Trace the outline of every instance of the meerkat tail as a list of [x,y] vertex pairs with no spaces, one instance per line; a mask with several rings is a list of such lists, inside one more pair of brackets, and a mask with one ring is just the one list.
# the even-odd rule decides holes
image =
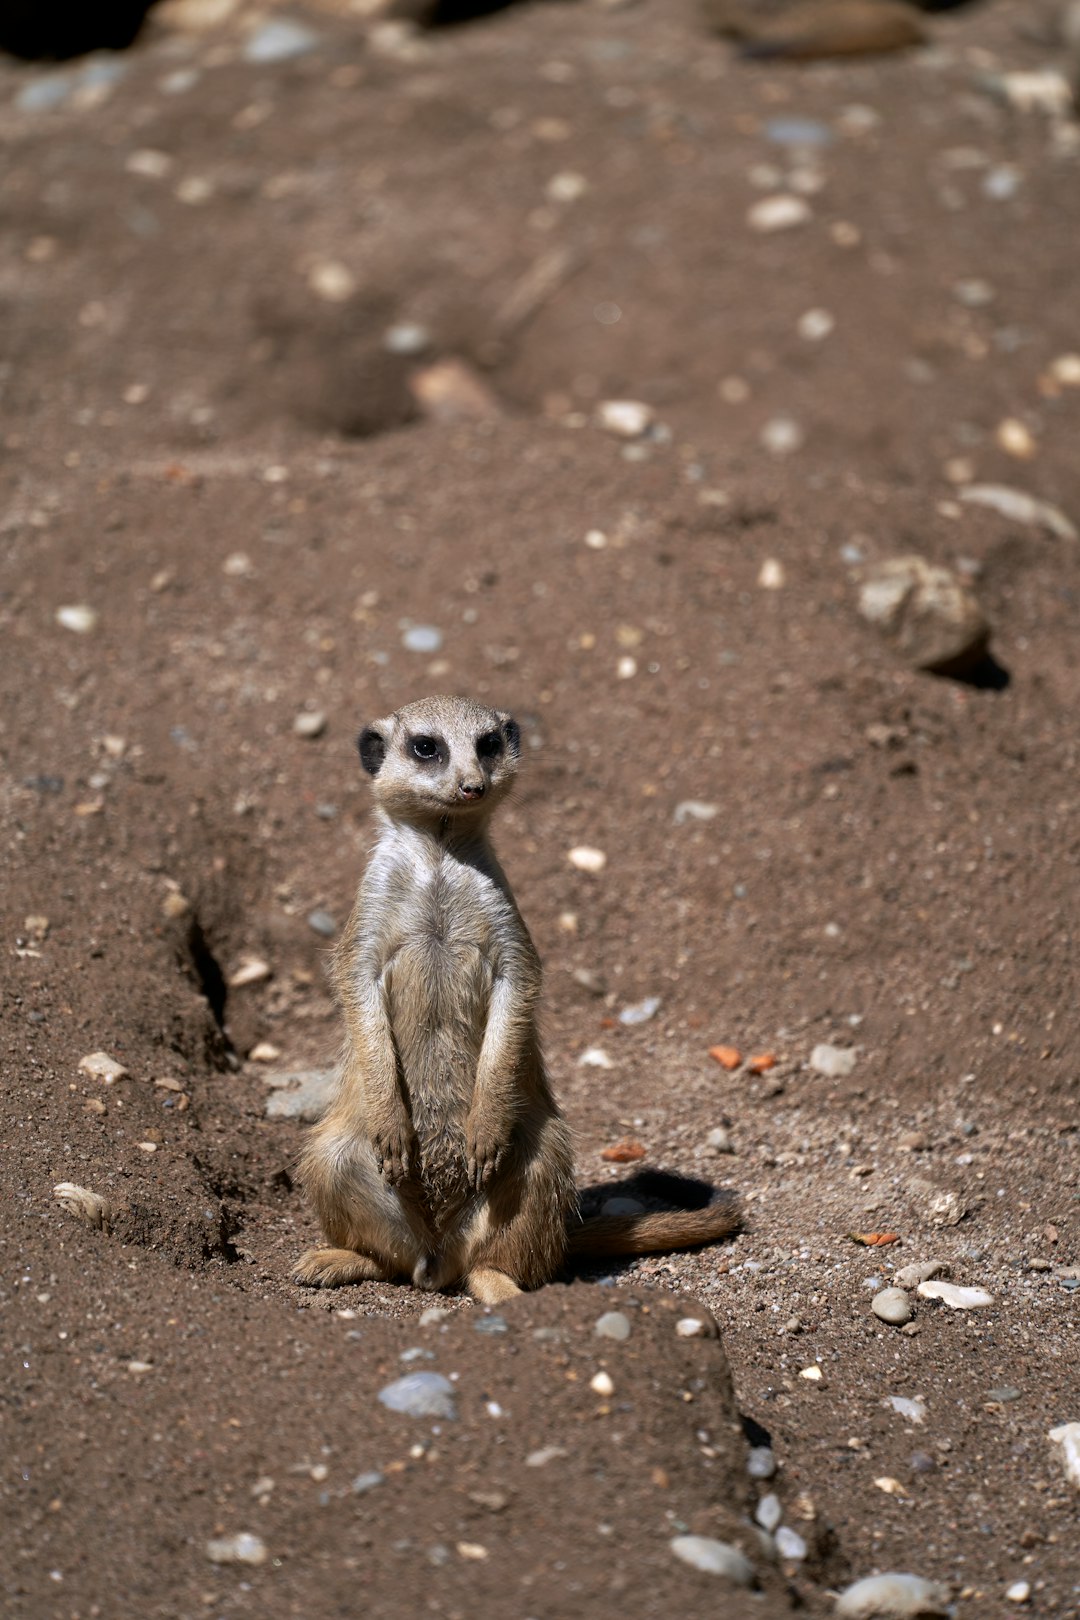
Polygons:
[[602,1256],[633,1255],[692,1247],[716,1241],[732,1234],[741,1225],[738,1209],[733,1203],[718,1200],[702,1209],[594,1217],[572,1227],[568,1235],[568,1253],[573,1256]]

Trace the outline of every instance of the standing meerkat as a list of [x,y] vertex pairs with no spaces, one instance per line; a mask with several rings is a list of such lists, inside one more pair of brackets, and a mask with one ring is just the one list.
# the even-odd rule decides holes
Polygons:
[[568,1253],[635,1254],[708,1242],[730,1234],[738,1223],[731,1205],[720,1202],[702,1209],[579,1220],[569,1131],[551,1091],[535,1023],[541,980],[540,959],[488,838],[488,823],[517,775],[520,731],[509,715],[461,698],[438,696],[414,703],[364,729],[359,739],[360,760],[373,781],[379,831],[351,918],[333,956],[333,978],[345,1013],[346,1039],[334,1102],[309,1137],[300,1172],[329,1244],[304,1253],[291,1272],[295,1281],[312,1287],[407,1277],[420,1288],[441,1289],[463,1280],[474,1298],[491,1305],[552,1280]]

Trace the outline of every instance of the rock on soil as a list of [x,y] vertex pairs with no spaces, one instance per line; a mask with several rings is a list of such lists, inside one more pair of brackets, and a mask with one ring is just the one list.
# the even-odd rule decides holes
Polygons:
[[974,594],[953,571],[914,555],[886,559],[866,572],[859,592],[859,612],[865,620],[879,630],[901,655],[916,668],[940,674],[962,674],[986,655],[991,630]]
[[906,1620],[910,1617],[939,1617],[949,1614],[950,1594],[943,1585],[912,1574],[889,1573],[865,1578],[848,1587],[838,1598],[834,1612],[844,1620]]

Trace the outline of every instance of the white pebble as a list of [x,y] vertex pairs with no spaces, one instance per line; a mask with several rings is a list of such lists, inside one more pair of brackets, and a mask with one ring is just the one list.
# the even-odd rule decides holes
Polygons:
[[776,417],[767,422],[762,430],[760,437],[763,447],[775,455],[786,455],[794,453],[802,447],[804,442],[804,433],[799,424],[789,417]]
[[621,400],[609,400],[601,403],[598,410],[598,421],[604,430],[618,437],[633,439],[642,437],[650,428],[654,420],[654,412],[648,404],[639,401]]
[[388,352],[399,355],[415,355],[425,352],[431,345],[431,335],[428,329],[418,323],[404,322],[391,326],[384,335],[383,346]]
[[303,711],[296,716],[293,723],[293,730],[296,735],[311,740],[319,737],[326,728],[327,716],[321,711]]
[[586,532],[585,539],[585,545],[591,549],[599,550],[606,548],[608,541],[606,533],[597,529],[592,529]]
[[670,1544],[672,1552],[684,1562],[703,1572],[719,1576],[741,1587],[750,1587],[756,1575],[753,1566],[741,1551],[727,1543],[711,1538],[693,1535],[675,1537]]
[[262,959],[254,956],[248,956],[243,958],[227,981],[229,988],[239,988],[265,981],[272,976],[272,970],[269,964]]
[[630,1027],[642,1024],[651,1020],[658,1011],[661,1005],[661,998],[657,996],[648,996],[638,1003],[623,1007],[618,1014],[618,1022],[625,1026]]
[[600,1047],[589,1047],[582,1052],[578,1059],[578,1065],[608,1070],[613,1068],[612,1060],[604,1049]]
[[636,659],[629,655],[624,655],[617,660],[616,673],[619,679],[632,679],[637,673],[638,667]]
[[711,802],[696,800],[686,800],[680,802],[676,807],[673,818],[674,824],[678,826],[684,825],[688,820],[709,821],[719,813],[720,805]]
[[799,319],[797,325],[798,335],[807,341],[821,341],[832,333],[835,328],[835,319],[831,313],[821,308],[814,308],[805,312]]
[[597,1336],[618,1341],[623,1341],[629,1338],[631,1331],[631,1324],[629,1318],[622,1312],[618,1311],[604,1312],[596,1321],[594,1331]]
[[525,1459],[526,1466],[537,1468],[546,1466],[550,1462],[568,1455],[566,1449],[556,1445],[552,1445],[534,1451],[528,1454]]
[[959,491],[960,500],[966,503],[989,507],[1004,516],[1025,526],[1046,528],[1058,538],[1072,540],[1080,539],[1080,531],[1066,515],[1050,503],[1008,486],[977,484],[966,486]]
[[767,558],[763,563],[759,572],[757,582],[759,586],[764,589],[775,590],[783,588],[786,583],[786,575],[782,563],[776,558]]
[[802,225],[811,218],[811,209],[802,197],[780,193],[760,200],[749,209],[746,220],[752,230],[764,233],[774,232]]
[[1055,358],[1050,367],[1050,375],[1058,383],[1063,386],[1080,388],[1080,354],[1069,353]]
[[576,846],[568,852],[567,857],[571,865],[581,871],[596,874],[602,871],[606,865],[607,859],[606,853],[599,849],[591,846]]
[[807,1381],[820,1383],[824,1381],[824,1375],[820,1366],[815,1364],[800,1370],[799,1376]]
[[835,1613],[844,1620],[913,1620],[917,1617],[944,1616],[949,1612],[949,1594],[944,1585],[907,1573],[888,1573],[862,1579],[846,1589],[837,1599]]
[[842,1048],[826,1043],[820,1043],[813,1048],[810,1057],[810,1067],[816,1072],[830,1078],[843,1078],[851,1074],[856,1066],[857,1054],[855,1049]]
[[594,1375],[589,1386],[596,1394],[606,1398],[614,1394],[615,1386],[609,1374],[605,1371],[601,1370]]
[[1060,1449],[1061,1461],[1067,1479],[1076,1489],[1080,1490],[1080,1422],[1073,1421],[1057,1427],[1050,1431],[1048,1436],[1052,1444]]
[[984,1290],[973,1287],[963,1287],[937,1280],[931,1280],[920,1283],[917,1290],[920,1296],[930,1299],[937,1299],[954,1309],[973,1309],[986,1307],[994,1303],[994,1296]]
[[1031,1594],[1031,1588],[1029,1583],[1024,1580],[1010,1584],[1005,1593],[1006,1600],[1018,1604],[1024,1604],[1029,1601]]
[[356,281],[348,267],[338,261],[321,261],[313,266],[308,275],[308,284],[312,291],[324,301],[338,303],[347,301],[356,292]]
[[888,1396],[885,1401],[897,1414],[914,1423],[921,1424],[925,1419],[928,1409],[922,1400],[896,1396]]
[[217,1564],[226,1564],[237,1563],[256,1566],[264,1563],[268,1556],[267,1548],[261,1538],[251,1533],[241,1532],[232,1536],[208,1541],[206,1545],[206,1555],[210,1562]]
[[121,1079],[128,1077],[129,1071],[119,1062],[104,1052],[99,1051],[83,1057],[78,1064],[78,1070],[92,1078],[101,1080],[108,1086]]
[[443,633],[436,627],[428,625],[413,625],[406,629],[402,637],[402,644],[409,651],[428,654],[438,652],[443,644]]
[[79,634],[88,634],[94,631],[98,623],[98,614],[93,608],[86,605],[66,605],[57,609],[55,614],[56,622],[64,628]]
[[570,171],[555,174],[548,182],[545,188],[545,194],[550,201],[561,202],[572,202],[578,200],[588,192],[589,186],[587,179],[579,173]]
[[684,1338],[701,1337],[706,1335],[706,1325],[700,1318],[692,1317],[683,1317],[676,1322],[675,1329],[677,1336]]
[[146,178],[159,179],[164,178],[172,167],[173,160],[167,153],[153,149],[139,149],[131,153],[126,160],[125,165],[127,172]]

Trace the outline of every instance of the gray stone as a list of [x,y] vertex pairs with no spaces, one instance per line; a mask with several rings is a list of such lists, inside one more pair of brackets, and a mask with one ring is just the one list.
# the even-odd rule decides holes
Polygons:
[[643,1213],[645,1206],[638,1200],[622,1196],[615,1196],[604,1201],[601,1207],[601,1213],[606,1216],[635,1215]]
[[267,1076],[266,1083],[273,1088],[264,1108],[265,1117],[272,1119],[294,1119],[313,1124],[323,1116],[333,1097],[337,1075],[335,1069],[314,1069]]
[[409,651],[428,654],[439,651],[443,643],[443,634],[437,627],[426,625],[412,625],[405,630],[402,637],[402,644]]
[[62,106],[73,89],[74,81],[69,74],[55,73],[31,80],[16,96],[15,106],[21,111],[32,112],[52,111]]
[[473,1323],[473,1331],[489,1335],[500,1335],[508,1332],[508,1323],[503,1316],[496,1314],[486,1314],[475,1319]]
[[755,1579],[754,1567],[739,1549],[725,1542],[702,1536],[685,1535],[674,1538],[670,1543],[671,1549],[679,1559],[704,1572],[719,1576],[738,1586],[749,1587]]
[[267,64],[287,60],[310,52],[320,44],[318,35],[312,30],[287,18],[278,18],[265,23],[250,36],[243,49],[244,60],[252,63]]
[[845,1620],[910,1620],[922,1616],[932,1617],[947,1616],[950,1595],[943,1585],[908,1573],[888,1573],[862,1579],[842,1592],[836,1602],[835,1614]]
[[804,1539],[788,1526],[784,1525],[776,1533],[775,1539],[777,1550],[781,1558],[791,1562],[804,1560],[807,1556],[808,1550],[807,1544]]
[[880,631],[906,661],[918,669],[941,674],[962,674],[986,655],[991,630],[973,593],[958,575],[915,554],[887,559],[871,567],[864,576],[857,606],[862,617]]
[[394,1381],[379,1392],[378,1400],[390,1410],[416,1417],[454,1420],[457,1415],[453,1384],[442,1375],[432,1372],[414,1372]]
[[944,1261],[931,1261],[914,1263],[902,1268],[895,1273],[894,1280],[898,1287],[906,1289],[916,1288],[921,1283],[939,1275],[946,1274],[949,1268]]
[[755,1514],[756,1521],[762,1528],[771,1533],[776,1530],[782,1519],[782,1508],[778,1496],[774,1493],[769,1493],[759,1501]]
[[354,1494],[364,1494],[380,1486],[384,1481],[385,1477],[381,1472],[373,1470],[359,1474],[353,1479],[351,1488]]
[[752,1478],[767,1480],[773,1478],[777,1470],[775,1455],[771,1448],[767,1446],[760,1446],[749,1449],[747,1460],[747,1471]]
[[872,1312],[881,1320],[891,1325],[904,1326],[912,1317],[911,1301],[907,1293],[902,1288],[892,1287],[883,1290],[875,1295],[871,1303]]
[[319,908],[308,915],[307,920],[308,926],[319,935],[326,938],[333,938],[337,932],[337,923],[333,916],[325,909]]
[[629,1318],[621,1311],[604,1312],[597,1320],[594,1329],[595,1334],[601,1337],[619,1341],[624,1341],[629,1338],[632,1330]]

